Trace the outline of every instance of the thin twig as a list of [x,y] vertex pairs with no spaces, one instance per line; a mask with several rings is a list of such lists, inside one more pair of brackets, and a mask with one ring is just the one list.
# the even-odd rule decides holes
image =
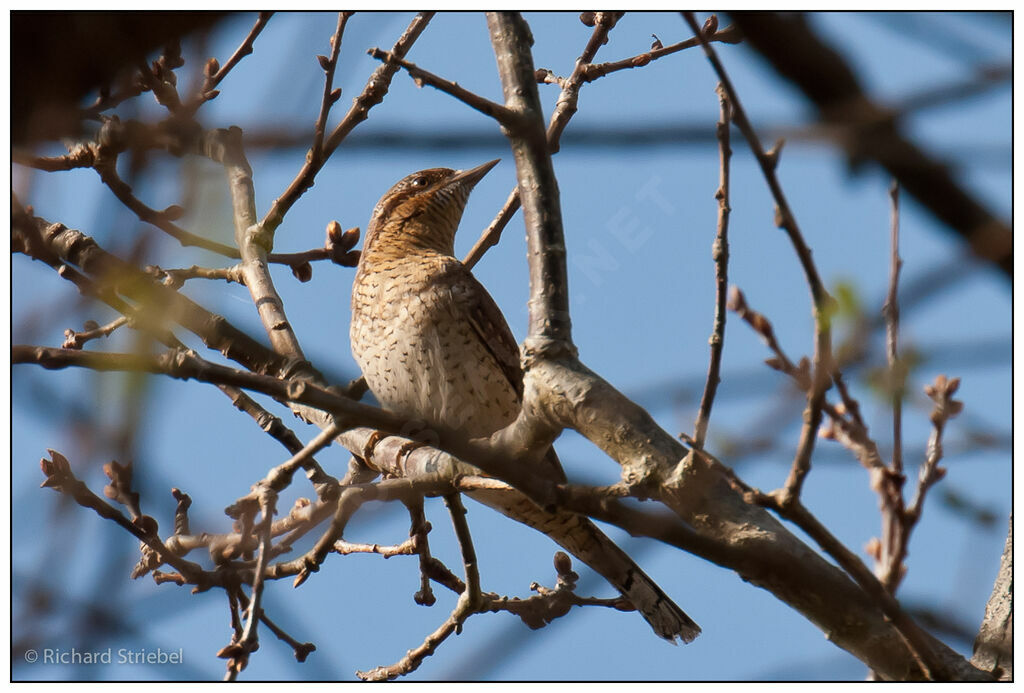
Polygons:
[[[174,223],[185,211],[177,204],[162,210],[152,209],[134,195],[130,186],[120,178],[116,168],[117,151],[125,142],[112,147],[90,142],[76,145],[65,155],[54,157],[36,156],[21,150],[13,150],[12,159],[17,164],[49,172],[73,170],[79,168],[93,168],[118,199],[142,221],[152,225],[176,239],[184,247],[199,247],[226,257],[238,259],[240,254],[237,248],[216,242],[188,231]],[[310,262],[328,260],[340,265],[354,267],[358,261],[358,251],[351,251],[358,237],[358,228],[341,233],[336,239],[329,237],[324,247],[293,253],[269,253],[266,258],[269,263],[287,265],[300,280],[307,281],[311,276]],[[121,134],[128,125],[122,128],[107,121],[103,127],[111,134]],[[155,140],[146,142],[143,146],[158,147]],[[240,277],[226,276],[228,280],[242,282]]]
[[467,511],[462,501],[459,493],[452,493],[444,496],[445,504],[450,514],[463,561],[466,584],[466,589],[463,594],[469,602],[471,608],[479,608],[481,594],[479,568],[469,527],[466,517]]
[[[548,150],[553,154],[559,151],[561,134],[577,110],[578,95],[584,81],[583,77],[585,69],[590,65],[599,48],[607,42],[608,34],[623,14],[619,12],[597,12],[594,18],[594,29],[582,53],[577,60],[573,72],[568,79],[562,80],[561,85],[562,90],[550,119],[546,133]],[[489,248],[497,244],[500,239],[502,232],[521,205],[520,191],[518,186],[511,191],[502,208],[462,261],[470,270]]]
[[411,479],[387,479],[374,483],[354,485],[343,488],[336,504],[331,522],[312,548],[304,554],[290,561],[278,563],[269,567],[267,577],[273,579],[294,575],[293,586],[298,587],[317,571],[342,535],[350,518],[365,503],[371,501],[407,500],[424,495],[436,495],[452,492],[452,483],[450,479],[435,476],[429,478]]
[[185,64],[180,54],[180,43],[175,40],[166,46],[163,52],[152,67],[143,60],[138,63],[137,73],[130,75],[119,92],[111,94],[108,85],[101,85],[99,95],[92,105],[79,111],[79,117],[88,120],[99,120],[101,113],[145,92],[151,90],[159,103],[166,106],[175,115],[185,115],[181,110],[181,104],[174,83],[164,78],[164,72],[173,73],[173,69]]
[[251,586],[251,596],[247,609],[247,618],[241,637],[236,645],[236,651],[232,653],[230,667],[240,671],[246,667],[249,655],[259,647],[258,632],[257,628],[262,612],[262,602],[264,587],[264,579],[271,552],[271,529],[276,506],[277,492],[271,489],[264,487],[259,499],[261,515],[260,523],[254,527],[259,540],[257,558]]
[[[846,390],[845,384],[836,371],[834,375],[843,399],[843,406],[833,405],[824,396],[821,405],[823,412],[830,418],[831,427],[821,430],[822,437],[836,440],[852,451],[864,467],[872,473],[884,473],[886,468],[879,452],[877,444],[870,436],[867,428],[859,414],[859,406]],[[756,331],[776,356],[765,361],[767,365],[791,377],[801,391],[808,392],[811,382],[810,365],[805,356],[796,365],[792,362],[777,341],[771,322],[762,314],[750,308],[741,290],[734,286],[730,293],[728,307]]]
[[706,382],[700,403],[694,430],[693,442],[696,447],[703,448],[713,402],[720,378],[719,374],[724,343],[724,334],[726,319],[729,247],[728,242],[728,220],[731,209],[729,202],[729,177],[731,152],[729,135],[731,118],[728,97],[720,83],[716,89],[720,103],[720,117],[715,129],[719,140],[720,170],[720,185],[714,196],[718,201],[718,216],[717,231],[712,251],[712,255],[715,265],[716,297],[715,312],[712,335],[709,341],[711,353]]
[[[33,239],[24,243],[23,251],[57,269],[59,275],[75,284],[82,294],[102,301],[128,319],[134,328],[142,329],[169,348],[185,350],[185,345],[161,324],[154,324],[149,318],[151,311],[146,311],[128,304],[108,288],[98,285],[94,281],[48,253],[49,248],[42,248]],[[270,414],[238,387],[218,383],[217,388],[230,398],[235,407],[250,415],[260,427],[294,454],[303,447],[297,436],[283,424],[280,418]],[[141,272],[135,278],[124,272],[131,267],[126,264],[116,264],[113,268],[105,267],[99,273],[106,277],[114,276],[119,278],[120,285],[125,286],[126,280],[135,281],[144,276]],[[325,475],[321,478],[311,479],[317,487],[318,493],[330,486],[331,477]],[[82,234],[77,234],[71,244],[80,249],[94,242]],[[199,318],[198,324],[228,323],[210,314],[209,321]],[[23,223],[15,235],[29,234],[31,227]],[[236,343],[234,337],[228,337],[228,343]],[[23,222],[28,221],[19,214],[18,221]]]
[[457,493],[445,495],[445,502],[450,512],[462,555],[466,579],[465,589],[461,593],[454,609],[444,623],[427,637],[420,646],[407,652],[406,656],[394,664],[375,668],[368,671],[357,671],[356,675],[361,679],[367,681],[388,681],[410,673],[419,667],[425,658],[432,655],[438,646],[453,633],[460,633],[465,620],[475,613],[479,612],[483,603],[475,552],[465,515],[466,511]]
[[285,462],[271,469],[260,482],[254,485],[252,492],[237,500],[225,511],[229,516],[238,517],[247,512],[254,512],[263,501],[263,497],[268,493],[276,495],[289,486],[296,471],[300,468],[306,470],[311,479],[325,480],[329,478],[312,457],[322,450],[330,446],[334,438],[342,430],[337,421],[333,421],[312,440]]
[[67,171],[79,168],[90,168],[94,166],[97,154],[97,147],[90,143],[80,143],[69,148],[69,152],[65,155],[49,157],[35,155],[20,149],[12,149],[12,161],[20,165],[48,172]]
[[735,121],[758,161],[776,203],[776,224],[785,230],[796,252],[802,267],[812,296],[815,331],[814,365],[811,385],[807,393],[807,404],[804,414],[804,421],[796,453],[784,487],[786,500],[798,498],[806,475],[809,471],[817,430],[822,420],[822,404],[831,380],[831,335],[829,309],[832,301],[815,267],[810,250],[805,241],[779,182],[776,173],[781,142],[768,154],[762,148],[760,141],[743,108],[736,91],[714,49],[710,44],[692,12],[683,12],[684,18],[694,32],[729,98]]
[[337,27],[330,40],[331,51],[325,62],[320,55],[321,65],[325,73],[325,82],[319,114],[314,127],[314,137],[311,149],[311,156],[320,158],[324,157],[323,144],[327,120],[331,107],[341,97],[341,89],[333,90],[333,80],[343,35],[348,20],[354,12],[339,12]]
[[300,642],[291,636],[268,617],[264,613],[260,613],[260,619],[276,637],[292,647],[294,656],[297,661],[301,663],[305,661],[310,653],[316,650],[316,646],[310,642]]
[[370,56],[385,63],[395,64],[401,66],[420,88],[425,84],[433,87],[456,98],[472,108],[495,119],[502,125],[513,130],[519,127],[520,115],[502,104],[491,101],[468,90],[454,82],[442,78],[417,66],[410,62],[396,57],[392,54],[375,47],[366,51]]
[[87,323],[85,331],[80,332],[70,329],[65,330],[65,339],[61,347],[67,349],[80,349],[89,341],[102,337],[107,337],[116,330],[122,326],[130,324],[129,318],[123,315],[103,326]]
[[181,288],[188,279],[198,278],[212,280],[222,280],[235,283],[244,284],[244,278],[238,266],[222,268],[211,268],[194,265],[188,268],[178,268],[166,269],[153,265],[145,267],[145,271],[164,283],[164,285],[174,289]]
[[145,204],[132,194],[132,188],[119,177],[116,166],[117,157],[115,153],[106,151],[107,147],[100,147],[93,166],[103,182],[119,200],[141,220],[154,226],[174,238],[184,247],[195,246],[230,258],[240,258],[239,252],[236,248],[210,240],[187,231],[173,222],[184,213],[179,206],[173,205],[164,210],[155,210]]
[[925,387],[925,392],[935,403],[931,416],[933,429],[929,439],[925,461],[920,470],[918,486],[915,496],[908,509],[908,518],[915,522],[919,519],[925,494],[930,486],[945,476],[945,470],[937,466],[943,455],[942,438],[945,426],[948,420],[958,415],[963,410],[963,403],[952,398],[961,383],[959,378],[948,379],[943,375],[938,375],[932,385]]
[[358,553],[366,553],[379,555],[385,558],[389,558],[400,555],[413,555],[416,553],[415,538],[410,538],[399,544],[391,545],[387,545],[359,543],[348,542],[343,540],[337,540],[334,545],[333,550],[340,555],[346,555]]
[[212,73],[205,76],[203,84],[199,91],[185,107],[185,115],[192,116],[203,103],[217,96],[216,88],[232,69],[246,56],[253,52],[253,45],[256,39],[266,26],[274,11],[260,11],[257,20],[246,37],[224,65],[220,66],[214,58],[206,64],[208,68],[212,68]]
[[899,315],[898,291],[899,277],[902,261],[899,255],[899,183],[894,180],[889,191],[891,202],[891,243],[889,291],[882,311],[886,321],[886,347],[893,412],[893,448],[892,469],[895,474],[902,474],[903,469],[902,454],[902,405],[904,380],[898,352],[899,326]]
[[[386,63],[378,67],[369,78],[363,90],[343,118],[327,138],[323,146],[323,155],[316,160],[307,160],[299,172],[282,195],[276,200],[259,224],[271,235],[282,222],[286,213],[313,183],[318,172],[353,128],[368,117],[369,110],[382,101],[388,90],[392,79],[399,68],[398,64]],[[390,51],[395,57],[403,58],[424,29],[434,14],[433,12],[421,12],[412,21]]]
[[903,562],[907,552],[909,536],[907,525],[903,487],[904,482],[902,452],[902,406],[904,383],[904,374],[898,351],[899,322],[898,283],[902,262],[899,255],[899,183],[894,180],[889,190],[891,206],[890,259],[890,272],[888,293],[882,311],[886,326],[886,354],[888,366],[887,387],[892,407],[893,451],[891,463],[887,469],[881,472],[877,483],[873,484],[881,497],[882,526],[880,543],[877,554],[879,578],[889,591],[894,592],[905,571]]
[[425,516],[423,498],[417,497],[405,502],[410,518],[410,541],[419,557],[420,577],[420,588],[414,595],[414,601],[418,604],[426,606],[432,606],[436,600],[430,584],[431,575],[435,573],[434,569],[435,563],[431,555],[428,537],[431,527]]
[[[897,628],[924,672],[931,678],[947,679],[951,676],[918,627],[902,610],[892,596],[890,585],[871,573],[859,558],[851,552],[837,539],[785,488],[767,494],[746,485],[726,466],[722,465],[732,482],[743,494],[747,501],[773,509],[783,517],[794,522],[818,543],[878,603]],[[861,451],[857,456],[871,472],[882,476],[883,508],[887,505],[888,491],[884,480],[891,478],[864,426],[849,422],[823,398],[822,410],[828,414],[841,431],[852,438],[851,446]],[[770,323],[764,317],[748,308],[740,292],[734,289],[732,303],[737,306],[736,310],[763,335],[773,335]],[[901,526],[894,537],[907,539],[902,526],[904,517],[901,498],[891,515],[895,524]],[[772,338],[780,370],[783,362],[795,369]],[[945,389],[945,383],[938,380],[929,394],[939,398]],[[896,562],[901,564],[907,546],[904,540],[896,544],[903,553]],[[929,477],[929,486],[938,479],[932,480],[932,475],[922,471],[922,478]],[[956,404],[948,408],[958,411]]]
[[925,459],[919,470],[915,494],[909,506],[904,511],[901,503],[899,518],[898,541],[893,549],[893,555],[887,556],[888,562],[882,577],[883,583],[890,592],[894,592],[904,574],[903,562],[908,552],[910,534],[920,518],[925,497],[929,489],[946,475],[945,469],[937,466],[943,455],[942,438],[946,422],[962,411],[963,403],[952,398],[960,384],[959,378],[948,379],[945,375],[939,375],[931,385],[925,386],[925,393],[933,400],[934,406],[931,415],[932,428],[927,447]]
[[898,602],[864,563],[824,526],[798,499],[787,500],[783,489],[770,493],[765,493],[746,484],[729,467],[722,467],[733,485],[741,492],[747,501],[773,510],[799,527],[805,532],[852,577],[857,584],[875,601],[899,632],[924,673],[930,680],[952,680],[952,673],[933,649],[927,636],[902,608]]
[[[584,72],[584,80],[590,82],[616,71],[635,68],[644,66],[657,59],[680,51],[701,45],[699,39],[691,38],[680,42],[633,56],[622,60],[589,65]],[[739,43],[742,39],[740,33],[734,25],[729,25],[708,36],[706,40],[734,44]]]
[[116,371],[156,373],[184,379],[192,378],[202,382],[231,385],[253,390],[282,400],[303,404],[384,430],[399,431],[407,423],[405,419],[382,409],[362,404],[300,379],[284,380],[224,366],[207,361],[190,352],[172,351],[162,355],[151,355],[131,353],[108,353],[68,350],[37,346],[15,345],[11,351],[11,363],[34,363],[48,369],[60,369],[68,367],[83,367],[101,371]]
[[169,549],[156,533],[156,524],[151,518],[141,517],[136,522],[130,519],[103,499],[92,492],[86,485],[74,475],[69,462],[61,453],[48,449],[52,459],[40,459],[40,465],[46,478],[41,486],[51,488],[70,497],[81,506],[94,510],[100,517],[113,521],[141,541],[156,556],[157,564],[166,563],[179,571],[190,583],[207,588],[220,583],[217,574],[206,571],[198,564],[185,560]]

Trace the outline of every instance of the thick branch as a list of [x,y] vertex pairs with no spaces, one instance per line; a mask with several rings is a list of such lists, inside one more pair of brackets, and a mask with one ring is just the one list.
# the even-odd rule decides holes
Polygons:
[[488,24],[502,82],[507,107],[520,114],[523,123],[517,131],[508,132],[516,163],[525,219],[530,269],[529,334],[534,347],[546,351],[553,346],[560,351],[573,352],[569,311],[565,240],[562,225],[557,182],[550,159],[530,46],[534,40],[525,21],[518,13],[488,12]]
[[989,601],[986,606],[984,619],[974,645],[974,654],[971,662],[979,668],[990,672],[1004,682],[1013,678],[1013,520],[1011,515],[1008,532],[998,572]]
[[[608,33],[616,24],[622,13],[614,12],[600,12],[595,14],[593,31],[569,78],[561,81],[561,93],[549,120],[546,134],[548,149],[552,155],[559,151],[561,136],[569,121],[576,112],[579,92],[584,82],[585,73],[598,50],[607,40]],[[521,204],[520,190],[518,185],[509,195],[502,208],[471,249],[462,262],[471,269],[489,248],[497,244],[503,231]]]
[[[887,679],[904,680],[924,677],[899,634],[873,600],[843,572],[798,540],[764,509],[747,503],[730,483],[726,469],[705,455],[690,455],[678,441],[657,426],[650,415],[576,361],[542,359],[534,363],[527,372],[527,387],[538,387],[555,394],[546,413],[582,433],[621,465],[627,487],[634,487],[634,495],[653,495],[701,536],[701,542],[686,538],[688,549],[737,572],[745,580],[766,589],[803,614],[825,632],[834,643],[861,659]],[[925,635],[926,641],[954,678],[969,680],[984,676],[944,644]],[[626,530],[643,532],[642,527],[622,525]]]

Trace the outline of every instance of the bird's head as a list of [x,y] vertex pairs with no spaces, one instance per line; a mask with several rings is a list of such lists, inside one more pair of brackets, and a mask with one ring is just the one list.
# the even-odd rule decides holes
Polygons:
[[498,163],[497,159],[468,170],[454,170],[446,168],[427,169],[407,176],[395,184],[380,200],[373,211],[363,252],[384,251],[404,251],[420,248],[435,250],[450,255],[454,255],[454,237],[470,194],[475,185]]

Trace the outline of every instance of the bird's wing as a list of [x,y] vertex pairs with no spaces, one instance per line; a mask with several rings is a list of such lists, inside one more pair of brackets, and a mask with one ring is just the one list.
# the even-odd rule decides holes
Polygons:
[[483,286],[461,262],[454,260],[445,270],[450,273],[452,279],[459,278],[451,285],[465,288],[454,297],[461,304],[475,333],[492,356],[521,401],[523,394],[523,377],[521,368],[519,347],[503,315],[494,300]]
[[[459,278],[451,285],[465,288],[456,298],[461,305],[473,329],[510,383],[520,401],[523,396],[523,376],[521,367],[519,347],[503,315],[494,300],[483,286],[461,262],[453,258],[445,270],[452,279]],[[567,478],[555,452],[551,447],[541,465],[555,482],[564,482]]]

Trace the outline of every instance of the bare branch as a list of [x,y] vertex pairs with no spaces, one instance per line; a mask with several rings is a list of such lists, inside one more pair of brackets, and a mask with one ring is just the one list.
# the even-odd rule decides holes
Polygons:
[[236,258],[240,257],[237,249],[205,238],[187,231],[173,222],[183,214],[183,210],[175,204],[160,212],[149,207],[132,194],[132,188],[119,177],[116,166],[119,152],[122,146],[123,128],[117,121],[108,119],[104,123],[99,136],[100,142],[109,143],[97,145],[93,166],[103,182],[125,206],[137,215],[139,219],[154,226],[174,238],[184,247],[196,246],[227,257]]
[[[368,117],[369,110],[382,101],[399,66],[395,64],[386,63],[377,68],[369,78],[363,90],[345,116],[323,143],[323,156],[308,159],[286,190],[273,204],[260,223],[261,227],[268,233],[272,234],[282,222],[285,215],[306,190],[312,187],[316,175],[329,158],[353,128]],[[434,12],[424,12],[417,15],[390,51],[396,57],[403,58],[429,22]]]
[[904,379],[899,362],[898,342],[899,338],[899,313],[898,292],[899,276],[902,264],[899,254],[899,184],[894,180],[890,188],[891,208],[891,239],[889,291],[882,311],[886,321],[886,351],[890,374],[890,383],[893,412],[893,450],[892,469],[894,473],[901,474],[903,470],[902,455],[902,406]]
[[453,633],[460,633],[465,620],[470,616],[480,611],[483,602],[480,587],[478,566],[466,517],[466,511],[457,493],[445,495],[445,503],[450,512],[463,559],[466,581],[455,608],[447,620],[437,629],[426,638],[422,645],[410,651],[398,662],[389,666],[376,668],[372,670],[355,672],[360,679],[371,681],[387,681],[410,673],[419,667],[425,658],[432,655],[438,646]]
[[86,322],[86,331],[80,332],[70,329],[65,329],[65,340],[61,346],[66,349],[80,349],[89,341],[103,337],[107,337],[119,328],[130,323],[129,319],[125,316],[120,316],[104,326],[100,326],[92,321]]
[[781,146],[781,142],[770,152],[765,152],[756,133],[747,117],[735,90],[717,55],[699,26],[692,12],[685,12],[684,16],[702,46],[707,57],[729,97],[736,123],[758,161],[776,203],[776,224],[785,230],[798,256],[812,296],[815,331],[814,367],[811,387],[807,395],[807,406],[804,413],[804,423],[790,473],[785,483],[786,499],[795,499],[799,497],[804,478],[810,469],[811,459],[818,428],[821,422],[824,396],[831,382],[832,364],[830,319],[828,315],[832,301],[821,280],[813,261],[811,252],[805,241],[775,173]]
[[[323,483],[328,479],[337,483],[323,471],[312,457],[329,446],[342,429],[337,422],[332,422],[312,440],[285,462],[271,469],[260,482],[254,485],[252,492],[233,503],[226,511],[228,515],[236,518],[245,513],[255,513],[256,509],[263,511],[268,498],[272,499],[290,484],[295,473],[300,468],[307,471],[311,479],[316,478]],[[336,488],[332,496],[337,497]]]
[[984,618],[974,644],[974,654],[971,661],[978,668],[990,672],[1000,680],[1008,681],[1013,679],[1013,518],[1011,514],[1007,536],[1000,562],[999,570],[989,599],[986,605]]
[[421,87],[426,84],[452,96],[474,109],[493,118],[506,127],[513,130],[518,128],[520,117],[518,113],[500,104],[493,102],[462,87],[456,83],[442,78],[418,67],[412,63],[398,58],[388,52],[375,47],[366,51],[370,56],[385,63],[397,64],[406,70],[417,86]]
[[425,519],[423,498],[415,498],[405,503],[410,516],[410,540],[419,558],[420,570],[420,588],[414,595],[414,601],[419,605],[432,606],[436,600],[430,584],[431,575],[436,571],[431,570],[435,563],[431,556],[428,535],[431,529],[430,523]]
[[221,316],[211,313],[184,296],[166,287],[135,267],[106,252],[92,238],[58,223],[52,224],[39,217],[31,216],[16,204],[12,219],[12,240],[19,251],[43,261],[58,270],[66,264],[78,267],[87,275],[103,278],[95,290],[104,300],[113,295],[113,289],[137,302],[140,316],[155,316],[178,323],[201,338],[206,345],[257,373],[290,373],[296,366],[233,326]]
[[310,152],[313,157],[323,157],[323,143],[328,115],[331,107],[341,97],[341,90],[333,90],[333,81],[344,30],[348,20],[353,12],[339,12],[337,27],[330,41],[331,47],[330,55],[325,62],[321,59],[321,65],[325,73],[325,83],[320,110],[314,129],[314,139]]
[[720,103],[720,117],[716,127],[719,143],[720,173],[719,187],[715,194],[718,204],[718,216],[717,231],[712,250],[712,256],[715,263],[716,298],[712,335],[709,341],[711,352],[706,383],[701,399],[694,430],[694,446],[703,448],[710,415],[718,383],[724,341],[727,302],[729,248],[728,241],[728,220],[731,209],[729,202],[729,169],[731,153],[729,134],[731,116],[728,98],[720,83],[716,89]]
[[905,571],[904,561],[908,548],[910,526],[907,522],[903,492],[902,409],[905,373],[899,358],[899,312],[898,293],[899,275],[902,262],[899,255],[899,184],[894,180],[889,190],[891,205],[890,260],[890,273],[888,293],[882,311],[886,325],[886,355],[888,366],[887,384],[892,405],[893,449],[892,461],[887,473],[882,473],[875,486],[881,498],[882,518],[882,529],[880,545],[880,559],[878,567],[880,578],[890,593],[894,593]]
[[103,353],[58,349],[35,346],[16,345],[12,347],[11,358],[13,363],[34,363],[48,369],[60,369],[68,367],[83,367],[101,371],[117,371],[144,372],[169,375],[176,378],[193,379],[214,384],[225,384],[255,390],[279,399],[307,405],[363,424],[394,431],[401,430],[405,423],[404,419],[384,410],[353,401],[307,381],[298,379],[285,380],[231,368],[206,361],[189,352],[171,351],[159,356],[125,353]]
[[[271,543],[271,529],[276,506],[276,491],[264,487],[259,499],[261,521],[253,528],[258,538],[258,553],[251,586],[251,597],[247,607],[247,618],[242,634],[232,651],[228,667],[237,673],[246,667],[249,655],[259,647],[257,627],[262,613],[262,603],[265,572],[270,559]],[[226,654],[222,650],[221,657]]]
[[[613,72],[645,66],[651,62],[665,56],[700,45],[700,40],[694,37],[668,46],[658,48],[618,61],[588,65],[584,73],[585,81],[590,82]],[[719,42],[734,44],[741,42],[742,36],[734,25],[729,25],[719,30],[707,37],[708,42]]]
[[530,270],[529,335],[526,355],[554,350],[574,353],[569,312],[566,251],[557,185],[548,151],[530,46],[532,38],[525,20],[516,13],[490,12],[487,17],[507,107],[520,114],[522,125],[517,131],[508,133],[515,157],[519,186],[523,199]]
[[246,158],[242,142],[242,131],[236,127],[213,131],[202,138],[203,152],[213,160],[223,164],[227,177],[232,201],[236,243],[241,255],[241,273],[274,351],[294,361],[304,361],[304,355],[296,335],[285,314],[283,302],[274,286],[266,258],[274,244],[274,232],[257,223],[254,187],[251,168]]
[[253,46],[256,39],[266,26],[273,12],[260,11],[256,21],[246,37],[222,67],[214,57],[207,62],[204,82],[199,91],[184,108],[184,115],[193,116],[200,106],[218,95],[215,89],[233,68],[246,56],[253,52]]
[[963,402],[952,398],[961,383],[959,378],[948,379],[943,375],[938,375],[932,385],[925,386],[925,393],[934,401],[934,407],[930,417],[933,427],[928,443],[925,461],[921,466],[915,495],[907,510],[907,514],[911,527],[919,519],[923,506],[924,498],[929,488],[945,476],[945,470],[937,465],[943,456],[942,439],[945,426],[948,420],[958,415],[963,410]]
[[[591,63],[599,48],[607,42],[607,36],[623,13],[616,12],[597,12],[594,18],[594,29],[569,78],[561,82],[562,91],[550,119],[546,133],[548,150],[553,154],[559,152],[561,135],[570,120],[577,110],[578,94],[584,80],[584,71]],[[501,210],[467,254],[462,263],[471,269],[489,248],[497,244],[503,230],[519,208],[521,203],[518,185],[509,195]]]
[[166,563],[174,567],[191,582],[199,586],[209,587],[219,583],[215,574],[205,571],[198,565],[182,558],[168,548],[158,536],[156,522],[149,516],[140,516],[135,520],[130,520],[108,503],[90,491],[84,483],[75,477],[67,459],[57,451],[49,450],[52,459],[40,459],[40,465],[46,478],[42,485],[69,496],[79,505],[94,510],[100,517],[113,521],[137,538],[153,553],[157,564]]

